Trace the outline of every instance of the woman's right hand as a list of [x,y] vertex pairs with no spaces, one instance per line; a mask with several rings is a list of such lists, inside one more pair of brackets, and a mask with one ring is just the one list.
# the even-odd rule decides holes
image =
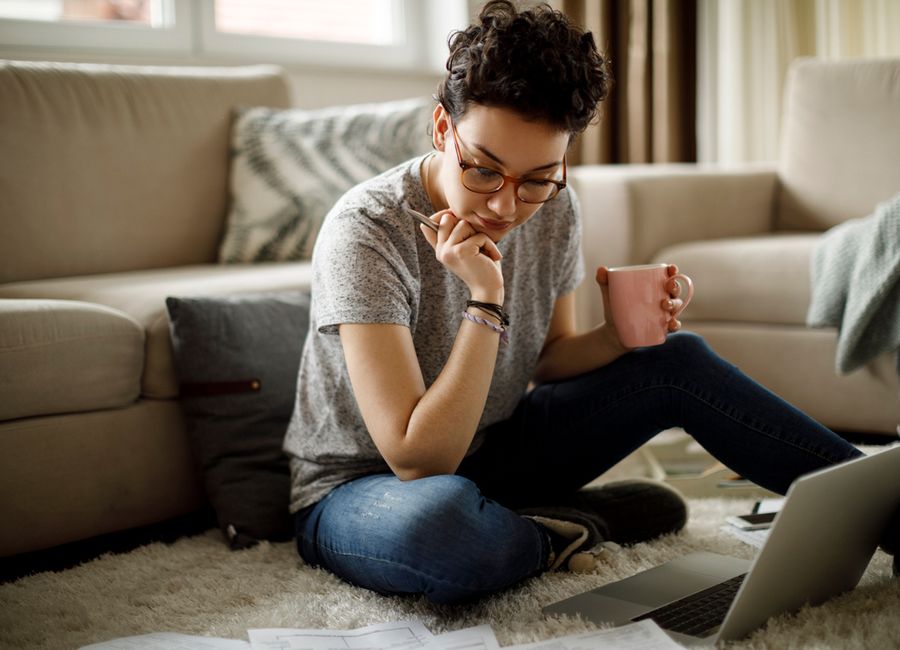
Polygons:
[[426,239],[435,251],[436,259],[463,281],[469,289],[473,299],[503,304],[504,295],[504,283],[501,267],[502,256],[495,243],[485,234],[477,231],[467,222],[459,219],[449,210],[442,210],[429,218],[439,225],[436,233],[423,225],[419,225]]

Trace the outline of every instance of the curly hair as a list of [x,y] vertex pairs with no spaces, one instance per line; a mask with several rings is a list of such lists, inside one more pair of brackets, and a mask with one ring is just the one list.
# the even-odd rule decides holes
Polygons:
[[452,33],[448,41],[450,50],[446,66],[448,73],[439,85],[436,97],[454,120],[462,117],[471,103],[509,108],[530,120],[542,121],[574,135],[584,130],[596,115],[599,102],[606,98],[611,82],[607,63],[597,50],[592,35],[576,26],[563,14],[544,4],[519,12],[513,3],[507,0],[492,0],[483,7],[478,20],[466,29]]

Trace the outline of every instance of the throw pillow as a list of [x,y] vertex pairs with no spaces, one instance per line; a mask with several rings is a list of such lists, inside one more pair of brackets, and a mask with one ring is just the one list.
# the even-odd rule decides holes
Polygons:
[[187,420],[190,442],[201,469],[206,492],[229,545],[235,549],[251,546],[260,540],[285,541],[294,535],[289,510],[290,475],[287,457],[281,446],[293,408],[300,355],[309,325],[309,295],[298,291],[221,297],[167,298],[176,371],[181,386],[180,401]]
[[247,108],[239,111],[232,130],[232,160],[230,178],[231,203],[224,238],[219,251],[219,262],[237,263],[309,259],[323,218],[338,199],[351,187],[431,149],[428,127],[434,103],[426,98],[400,101],[332,108],[312,111],[296,109]]

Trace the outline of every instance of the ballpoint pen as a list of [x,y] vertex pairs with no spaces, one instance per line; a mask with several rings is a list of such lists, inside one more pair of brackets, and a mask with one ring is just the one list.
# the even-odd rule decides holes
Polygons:
[[404,211],[409,215],[435,232],[439,231],[438,230],[438,226],[433,222],[425,215],[407,206],[403,206]]

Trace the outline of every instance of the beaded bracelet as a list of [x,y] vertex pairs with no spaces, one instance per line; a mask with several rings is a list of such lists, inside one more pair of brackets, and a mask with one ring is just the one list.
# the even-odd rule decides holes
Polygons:
[[500,334],[500,339],[502,343],[507,344],[509,343],[509,337],[505,326],[497,325],[477,316],[475,316],[464,310],[461,315],[466,319],[474,323],[486,326],[496,333]]

